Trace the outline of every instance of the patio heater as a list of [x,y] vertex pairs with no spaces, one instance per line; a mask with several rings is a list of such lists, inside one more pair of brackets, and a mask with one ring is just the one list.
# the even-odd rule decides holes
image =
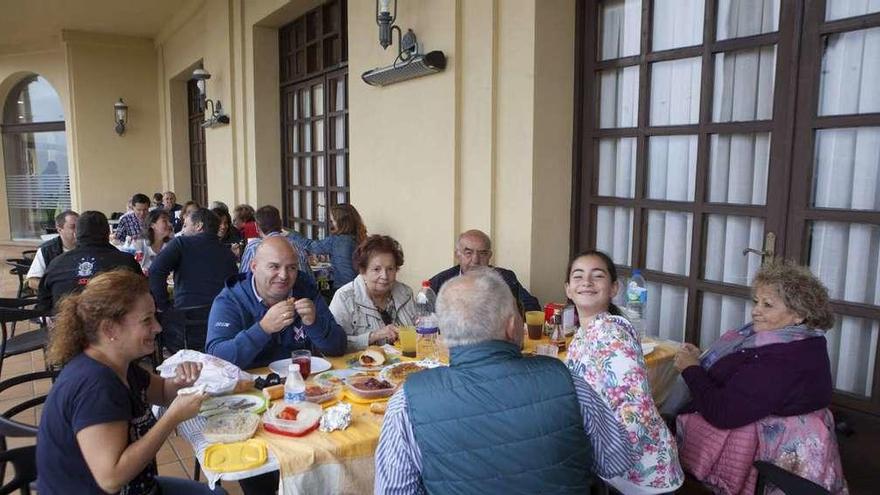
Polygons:
[[392,44],[395,30],[398,36],[398,54],[393,64],[389,66],[376,68],[363,73],[362,78],[366,83],[375,86],[384,86],[419,77],[443,71],[446,65],[446,57],[442,51],[432,51],[424,54],[420,49],[415,33],[409,28],[405,34],[401,34],[401,29],[394,24],[397,14],[397,0],[393,0],[393,10],[391,4],[392,0],[376,0],[376,22],[379,27],[379,44],[385,49]]

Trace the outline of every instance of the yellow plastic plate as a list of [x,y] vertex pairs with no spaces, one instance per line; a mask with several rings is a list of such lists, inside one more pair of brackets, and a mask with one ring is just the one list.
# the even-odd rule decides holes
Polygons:
[[204,454],[204,467],[215,472],[235,472],[255,468],[265,463],[267,459],[267,448],[264,441],[256,439],[250,439],[246,441],[224,444],[215,444],[208,447]]

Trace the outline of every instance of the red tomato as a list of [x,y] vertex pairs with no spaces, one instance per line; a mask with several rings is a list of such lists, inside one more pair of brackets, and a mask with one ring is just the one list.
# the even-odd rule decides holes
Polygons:
[[293,407],[285,407],[278,415],[278,419],[293,421],[296,421],[299,411]]

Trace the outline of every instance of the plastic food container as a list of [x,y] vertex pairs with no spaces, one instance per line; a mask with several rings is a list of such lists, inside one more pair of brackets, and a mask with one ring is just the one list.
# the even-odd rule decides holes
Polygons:
[[392,383],[390,388],[377,389],[377,390],[365,388],[362,386],[369,380],[379,380],[374,377],[361,377],[352,377],[346,381],[346,385],[348,393],[353,395],[358,398],[368,400],[387,398],[394,394],[398,387]]
[[[279,401],[263,414],[263,426],[266,431],[283,435],[292,436],[303,436],[318,428],[321,417],[323,414],[323,409],[320,405],[310,402],[301,402],[293,404],[286,404]],[[296,420],[286,420],[278,417],[285,409],[290,407],[296,409]]]
[[208,442],[215,443],[227,443],[240,442],[248,439],[252,437],[258,428],[260,421],[259,415],[252,413],[240,412],[215,415],[208,419],[203,431],[203,436]]
[[[336,399],[337,399],[342,389],[341,384],[324,381],[316,382],[306,382],[306,400],[313,403],[320,404]],[[309,395],[309,392],[312,387],[319,387],[323,389],[325,393]]]
[[210,445],[204,452],[204,467],[215,472],[230,472],[246,470],[260,466],[266,462],[268,456],[266,444],[262,440],[253,439],[243,442]]

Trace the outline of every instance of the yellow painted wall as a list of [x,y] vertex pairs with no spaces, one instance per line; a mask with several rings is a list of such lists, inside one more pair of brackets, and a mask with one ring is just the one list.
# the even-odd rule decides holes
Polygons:
[[400,277],[411,285],[453,264],[453,243],[458,232],[477,227],[494,237],[495,264],[513,269],[541,300],[562,300],[562,278],[569,251],[569,239],[574,32],[574,0],[438,1],[440,0],[400,2],[397,23],[405,30],[412,27],[426,50],[443,50],[449,59],[446,72],[382,88],[367,86],[358,77],[363,71],[392,63],[395,46],[384,52],[378,44],[373,2],[349,2],[351,161],[352,202],[359,208],[371,232],[390,233],[400,241],[409,256]]
[[[94,209],[106,212],[125,211],[126,203],[133,193],[140,192],[150,195],[162,188],[160,163],[155,51],[151,41],[145,39],[76,32],[63,32],[63,39],[69,77],[69,88],[72,112],[68,132],[72,139],[76,166],[72,171],[71,185],[74,202],[80,210]],[[122,96],[129,107],[129,123],[123,137],[114,132],[113,105]]]
[[[72,175],[75,165],[72,154],[70,127],[70,101],[67,86],[67,77],[64,51],[60,43],[53,43],[45,46],[26,48],[16,53],[0,53],[0,107],[5,106],[6,99],[13,87],[25,77],[34,74],[42,75],[53,87],[60,97],[64,110],[67,130],[68,156],[68,164]],[[10,239],[10,229],[7,205],[5,173],[0,173],[0,239],[5,241]],[[0,151],[0,172],[5,170],[3,155]],[[113,106],[111,101],[107,110]],[[77,204],[73,202],[75,209]]]

